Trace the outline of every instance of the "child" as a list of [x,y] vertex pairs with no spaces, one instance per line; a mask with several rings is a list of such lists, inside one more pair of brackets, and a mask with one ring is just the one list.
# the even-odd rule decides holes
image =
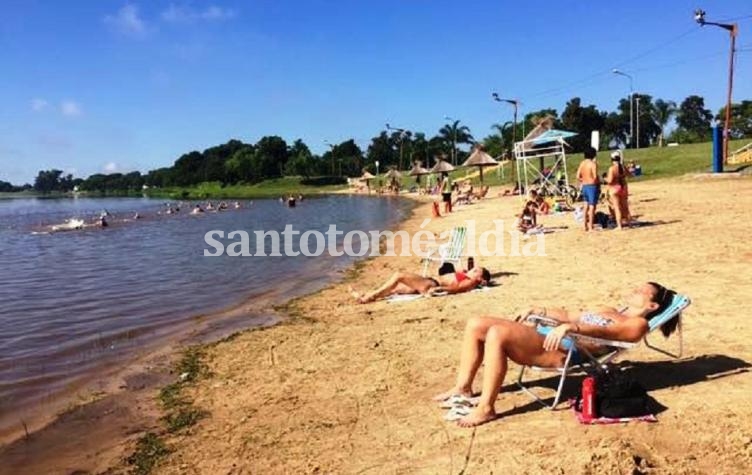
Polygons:
[[519,219],[518,228],[520,232],[525,233],[537,227],[536,210],[536,205],[534,200],[530,200],[526,202],[521,214],[520,213]]

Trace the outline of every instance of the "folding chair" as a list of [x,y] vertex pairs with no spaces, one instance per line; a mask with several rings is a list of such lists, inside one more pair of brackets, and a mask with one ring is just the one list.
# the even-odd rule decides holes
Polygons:
[[[527,366],[522,366],[516,384],[525,392],[543,405],[552,410],[559,404],[567,376],[573,373],[590,372],[610,362],[622,353],[639,345],[639,342],[628,342],[596,338],[570,332],[567,337],[573,339],[573,344],[568,351],[563,366],[559,368],[532,368],[541,371],[548,371],[561,373],[553,403],[548,404],[529,388],[523,384],[523,378]],[[649,321],[649,330],[643,339],[647,348],[674,358],[681,358],[683,350],[683,342],[681,312],[690,305],[691,301],[688,297],[677,294],[667,308]],[[648,340],[648,336],[674,318],[678,318],[676,333],[678,338],[678,351],[674,353],[650,344]],[[525,321],[551,327],[561,325],[559,321],[535,315],[529,315]],[[609,348],[609,352],[596,356],[577,343],[587,343]],[[573,354],[578,352],[581,356],[581,361],[577,363],[573,362]]]
[[428,254],[423,259],[423,264],[422,275],[426,276],[431,262],[437,262],[441,265],[446,262],[451,262],[459,267],[465,246],[467,235],[467,231],[466,227],[456,227],[451,230],[448,242],[440,245],[429,250]]

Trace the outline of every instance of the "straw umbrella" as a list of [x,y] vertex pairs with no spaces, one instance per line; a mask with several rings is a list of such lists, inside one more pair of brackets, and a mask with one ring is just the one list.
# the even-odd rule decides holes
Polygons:
[[483,167],[498,165],[498,162],[485,152],[481,146],[478,146],[463,164],[463,166],[475,166],[479,168],[480,178],[481,185],[483,185]]
[[364,172],[362,176],[360,177],[360,181],[365,181],[370,194],[370,180],[374,179],[376,177],[365,169]]
[[391,168],[385,175],[389,180],[390,186],[392,186],[395,190],[399,190],[401,184],[400,181],[402,174],[395,168]]

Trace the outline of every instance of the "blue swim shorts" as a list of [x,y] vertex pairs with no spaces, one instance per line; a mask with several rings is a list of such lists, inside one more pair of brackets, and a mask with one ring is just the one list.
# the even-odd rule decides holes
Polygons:
[[598,201],[600,193],[600,187],[595,184],[588,184],[582,186],[582,194],[584,198],[588,205],[595,206]]

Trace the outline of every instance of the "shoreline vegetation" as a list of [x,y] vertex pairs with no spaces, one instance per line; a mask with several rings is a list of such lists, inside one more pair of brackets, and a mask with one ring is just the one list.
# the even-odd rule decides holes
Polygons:
[[[283,195],[294,194],[315,195],[347,192],[346,178],[337,176],[306,177],[296,176],[286,176],[266,180],[253,184],[243,184],[225,185],[219,182],[205,182],[190,186],[151,187],[145,190],[137,190],[113,192],[60,192],[40,193],[29,190],[14,192],[0,192],[0,198],[71,198],[76,196],[87,197],[148,197],[175,200],[228,199],[255,199],[278,198]],[[712,143],[704,142],[668,147],[654,147],[624,150],[625,160],[639,163],[645,171],[640,181],[669,178],[692,173],[709,173],[711,166]],[[512,162],[508,161],[503,164],[503,175],[495,166],[485,171],[485,185],[513,186]],[[480,182],[475,168],[457,170],[451,174],[454,180],[468,177],[475,185]],[[574,175],[582,154],[567,154],[569,177]],[[596,157],[601,167],[610,164],[609,151],[600,151]],[[733,151],[751,142],[750,138],[730,141],[730,150]],[[729,165],[724,172],[733,172],[746,169],[741,165]],[[378,187],[379,179],[383,185],[387,180],[382,172],[374,181],[374,188]],[[403,184],[414,182],[414,178],[403,176]]]

